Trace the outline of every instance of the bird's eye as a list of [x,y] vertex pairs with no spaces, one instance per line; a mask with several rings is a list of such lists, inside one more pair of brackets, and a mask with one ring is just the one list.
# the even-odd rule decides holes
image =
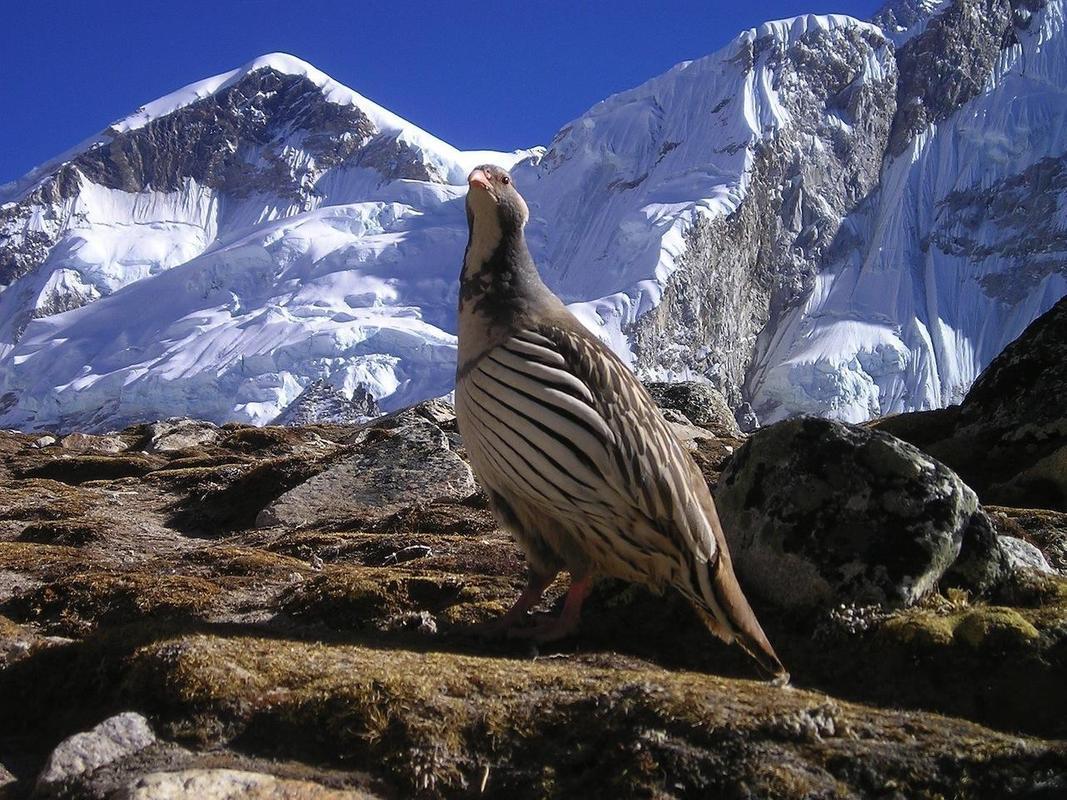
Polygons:
[[505,175],[501,177],[501,182],[505,185],[509,184],[510,182],[510,177],[506,175]]

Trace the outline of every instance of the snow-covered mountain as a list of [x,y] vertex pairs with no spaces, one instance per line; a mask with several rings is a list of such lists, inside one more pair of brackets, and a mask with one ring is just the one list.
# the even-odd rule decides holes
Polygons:
[[109,427],[135,419],[188,414],[215,420],[270,422],[313,381],[323,379],[350,395],[364,385],[389,408],[450,391],[454,367],[455,276],[467,235],[462,205],[467,172],[488,160],[508,166],[532,153],[460,152],[290,56],[274,54],[153,101],[76,149],[2,190],[0,259],[0,405],[4,424],[18,427],[57,426]]
[[958,399],[983,366],[1031,321],[1067,292],[1067,65],[1062,0],[897,0],[867,23],[842,16],[805,16],[748,30],[716,54],[681,65],[633,90],[609,98],[563,128],[548,147],[513,153],[460,152],[289,55],[271,55],[161,98],[0,192],[0,426],[114,426],[130,420],[180,414],[265,423],[317,380],[351,395],[365,385],[385,410],[452,388],[456,278],[467,231],[462,206],[467,171],[485,160],[509,167],[531,206],[530,240],[546,279],[590,326],[648,378],[708,378],[737,406],[750,400],[765,421],[804,411],[855,420],[887,412],[939,406]]

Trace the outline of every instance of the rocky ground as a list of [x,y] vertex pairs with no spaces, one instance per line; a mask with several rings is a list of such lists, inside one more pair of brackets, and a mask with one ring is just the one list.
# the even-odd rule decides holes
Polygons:
[[[818,420],[787,421],[746,436],[703,390],[655,389],[714,488],[743,581],[794,681],[788,689],[761,682],[742,654],[715,641],[680,599],[612,583],[597,586],[579,636],[541,651],[514,640],[482,642],[463,627],[502,612],[523,585],[523,559],[489,513],[469,471],[450,407],[436,401],[366,424],[255,428],[177,420],[141,425],[107,436],[0,433],[0,796],[278,798],[469,796],[1052,798],[1067,792],[1067,510],[1060,506],[1065,474],[1046,467],[1064,454],[1062,405],[1020,408],[1016,432],[1005,406],[985,418],[1002,436],[994,472],[977,495],[959,475],[976,467],[944,443],[956,424],[988,443],[982,416],[1000,381],[1017,393],[1025,344],[1005,354],[959,410],[856,427]],[[1063,385],[1064,358],[1031,370],[1046,392]],[[1039,440],[1012,479],[1010,446],[1023,448],[1037,430]],[[561,583],[542,610],[559,601]]]

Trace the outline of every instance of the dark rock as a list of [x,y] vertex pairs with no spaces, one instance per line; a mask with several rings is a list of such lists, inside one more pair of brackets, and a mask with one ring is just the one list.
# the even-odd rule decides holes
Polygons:
[[757,432],[737,453],[722,474],[717,493],[717,503],[736,566],[744,585],[771,603],[785,608],[830,607],[842,602],[912,604],[931,592],[967,543],[968,580],[984,588],[998,573],[1000,555],[990,527],[983,527],[976,496],[951,470],[913,447],[889,435],[821,419],[808,418],[785,421]]
[[750,433],[759,428],[759,420],[751,404],[747,402],[742,402],[735,411],[735,416],[739,429],[745,433]]
[[692,422],[685,414],[678,410],[673,408],[661,408],[662,414],[665,420],[669,423],[681,426],[693,426]]
[[705,427],[717,434],[734,437],[740,436],[740,432],[734,415],[720,391],[706,384],[697,382],[678,382],[674,383],[650,382],[644,385],[657,404],[664,409],[672,409],[682,413],[694,425]]
[[915,444],[958,472],[984,502],[998,505],[1067,511],[1067,413],[1063,398],[1067,396],[1067,298],[1063,298],[1048,312],[1035,321],[982,372],[958,408],[891,417],[876,423],[878,428]]

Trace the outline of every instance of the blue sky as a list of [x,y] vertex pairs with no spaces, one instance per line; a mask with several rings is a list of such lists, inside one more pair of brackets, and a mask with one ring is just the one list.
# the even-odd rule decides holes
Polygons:
[[773,0],[769,2],[639,2],[621,1],[429,3],[416,0],[365,2],[193,0],[183,1],[7,0],[0,29],[0,184],[15,178],[143,104],[195,80],[235,68],[258,55],[274,51],[290,52],[312,63],[336,79],[459,147],[509,149],[548,142],[557,129],[608,94],[636,85],[681,61],[712,53],[744,29],[764,21],[806,13],[845,13],[867,19],[881,3],[876,0]]

